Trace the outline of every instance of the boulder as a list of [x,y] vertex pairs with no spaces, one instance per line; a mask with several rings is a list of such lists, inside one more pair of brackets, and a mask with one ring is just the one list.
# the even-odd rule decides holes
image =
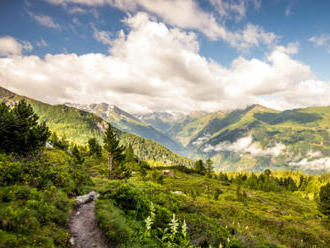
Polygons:
[[94,200],[98,198],[99,194],[97,192],[93,191],[90,192],[90,193],[76,197],[76,201],[75,205],[78,206],[85,204]]

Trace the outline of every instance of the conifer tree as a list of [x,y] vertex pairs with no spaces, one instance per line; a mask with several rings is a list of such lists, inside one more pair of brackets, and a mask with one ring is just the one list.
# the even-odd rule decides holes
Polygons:
[[214,168],[213,165],[213,161],[211,159],[207,159],[206,162],[206,169],[208,174],[211,174]]
[[320,188],[319,197],[320,198],[319,201],[318,206],[320,211],[327,216],[330,222],[330,183],[327,183],[327,184],[323,186]]
[[124,153],[123,155],[124,150],[125,150],[123,146],[119,145],[119,141],[117,138],[111,125],[109,124],[107,129],[105,133],[104,142],[104,148],[108,153],[108,164],[109,176],[111,177],[116,175],[111,175],[115,166],[117,166],[115,174],[117,174],[120,172],[120,168],[118,167],[122,167],[123,173],[125,169],[122,164],[121,164],[125,157]]
[[11,109],[3,103],[1,104],[0,109],[0,150],[9,153],[15,153],[19,155],[25,156],[37,153],[40,149],[44,147],[46,142],[50,135],[50,132],[45,123],[46,122],[38,123],[39,116],[33,111],[33,107],[24,100],[22,100],[18,103]]
[[204,164],[203,160],[197,160],[195,163],[194,167],[197,173],[204,174],[205,174],[206,169]]
[[89,154],[90,156],[101,157],[102,155],[102,149],[101,145],[97,142],[96,138],[92,138],[88,140],[88,144]]
[[80,152],[77,146],[78,145],[74,145],[73,149],[72,150],[72,155],[73,155],[75,159],[78,164],[82,164],[84,162],[84,158],[82,157]]
[[131,144],[130,143],[126,150],[125,154],[126,158],[125,159],[127,162],[134,161],[136,160],[134,152]]

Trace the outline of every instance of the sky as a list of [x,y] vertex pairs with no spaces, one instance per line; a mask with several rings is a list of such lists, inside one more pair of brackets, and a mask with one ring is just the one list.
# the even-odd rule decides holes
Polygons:
[[182,112],[199,111],[213,111],[243,108],[254,103],[280,110],[316,106],[330,105],[330,1],[320,0],[53,0],[0,0],[0,85],[19,94],[52,104],[61,104],[67,102],[83,104],[104,102],[114,104],[131,113],[140,113],[156,111]]

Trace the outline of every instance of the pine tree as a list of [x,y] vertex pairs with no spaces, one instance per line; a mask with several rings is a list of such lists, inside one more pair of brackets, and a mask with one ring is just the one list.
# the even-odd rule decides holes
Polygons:
[[73,149],[72,150],[72,155],[73,155],[75,159],[78,164],[82,164],[84,162],[84,158],[82,157],[80,152],[77,146],[78,145],[74,145]]
[[101,157],[102,155],[102,146],[97,142],[96,138],[92,138],[88,140],[88,144],[89,154],[90,156]]
[[49,140],[51,144],[55,147],[65,151],[67,151],[69,147],[69,143],[67,142],[65,137],[62,137],[60,140],[58,137],[56,133],[57,132],[52,132],[51,136]]
[[126,159],[125,157],[125,161],[129,162],[134,161],[136,161],[136,158],[131,144],[129,144],[126,150],[125,155]]
[[214,167],[213,166],[213,161],[211,159],[207,159],[206,162],[206,170],[209,175],[213,172]]
[[104,148],[108,153],[108,163],[109,177],[126,177],[127,173],[128,173],[122,163],[125,157],[124,153],[123,155],[124,150],[125,150],[123,146],[119,145],[119,141],[117,138],[111,125],[109,124],[107,129],[105,133],[104,142]]
[[320,211],[327,216],[330,221],[330,183],[325,184],[327,185],[321,187],[320,189],[319,196],[320,199],[319,200],[318,206]]
[[197,173],[204,174],[205,174],[206,169],[203,161],[202,160],[198,160],[195,162],[195,166],[194,167]]
[[11,109],[3,103],[0,106],[0,150],[9,153],[13,153],[24,156],[31,155],[37,153],[44,147],[46,142],[50,135],[50,132],[44,121],[43,123],[38,123],[39,116],[34,113],[32,106],[25,101],[26,100],[22,100],[18,103]]

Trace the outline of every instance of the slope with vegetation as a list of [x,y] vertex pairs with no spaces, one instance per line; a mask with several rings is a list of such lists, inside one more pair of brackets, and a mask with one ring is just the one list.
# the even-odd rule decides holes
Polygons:
[[[0,87],[0,101],[12,106],[20,100],[25,99],[33,108],[40,118],[39,121],[46,121],[48,126],[51,131],[56,133],[59,137],[75,143],[79,145],[86,145],[90,137],[95,137],[98,142],[102,143],[105,129],[109,124],[101,118],[93,114],[75,108],[62,105],[55,105],[55,106],[44,103],[25,97],[17,95],[5,89]],[[116,129],[116,132],[122,144],[125,145],[132,144],[135,153],[139,155],[140,159],[145,160],[154,160],[160,162],[177,165],[178,164],[191,165],[191,160],[176,154],[164,146],[154,141],[129,133]]]
[[302,109],[289,110],[280,112],[258,105],[252,105],[245,109],[228,112],[220,112],[205,114],[191,118],[179,118],[173,121],[171,125],[163,118],[159,118],[155,115],[148,115],[140,116],[143,120],[152,122],[159,126],[167,124],[169,131],[173,138],[185,146],[186,150],[190,151],[188,155],[193,158],[212,158],[219,170],[243,170],[262,171],[266,168],[278,169],[303,170],[307,172],[316,173],[328,172],[330,168],[330,107],[313,107]]
[[[168,167],[151,167],[146,161],[142,161],[134,153],[132,146],[122,147],[117,139],[116,130],[108,125],[103,147],[99,141],[91,136],[87,146],[79,146],[59,138],[53,133],[46,146],[46,139],[50,134],[46,125],[28,121],[38,118],[26,103],[22,102],[10,109],[2,103],[0,125],[8,130],[17,127],[21,132],[7,132],[6,138],[0,141],[0,247],[71,247],[69,240],[71,236],[66,225],[73,208],[74,197],[95,190],[100,193],[95,209],[98,225],[103,230],[110,247],[261,247],[327,247],[330,242],[330,218],[328,205],[330,197],[330,174],[315,176],[294,172],[272,172],[268,170],[258,174],[246,173],[214,173],[212,160],[197,160],[191,169],[181,165]],[[16,139],[20,135],[27,138],[29,150],[23,154],[16,150],[6,150],[4,145],[13,142],[20,147],[27,139]],[[27,123],[26,129],[20,129],[19,123]],[[16,111],[20,107],[25,111]]]
[[[290,172],[278,172],[273,176],[266,172],[262,174],[232,173],[210,174],[202,175],[193,170],[187,170],[180,168],[170,168],[170,173],[163,169],[149,169],[146,174],[140,173],[126,181],[112,181],[107,183],[103,180],[97,181],[97,188],[102,192],[106,192],[96,203],[96,213],[98,222],[111,244],[115,244],[121,247],[267,247],[327,247],[330,241],[327,217],[322,215],[318,209],[318,192],[330,179],[329,175],[321,177],[311,176]],[[310,200],[308,196],[310,191],[314,192]]]
[[157,130],[151,125],[137,118],[123,110],[114,105],[110,105],[105,103],[85,105],[73,104],[66,103],[66,106],[71,106],[94,114],[102,118],[113,126],[117,128],[122,131],[135,134],[144,138],[150,139],[159,143],[165,146],[173,151],[177,153],[184,153],[183,148],[180,144],[172,140],[170,137],[163,133],[166,130]]

